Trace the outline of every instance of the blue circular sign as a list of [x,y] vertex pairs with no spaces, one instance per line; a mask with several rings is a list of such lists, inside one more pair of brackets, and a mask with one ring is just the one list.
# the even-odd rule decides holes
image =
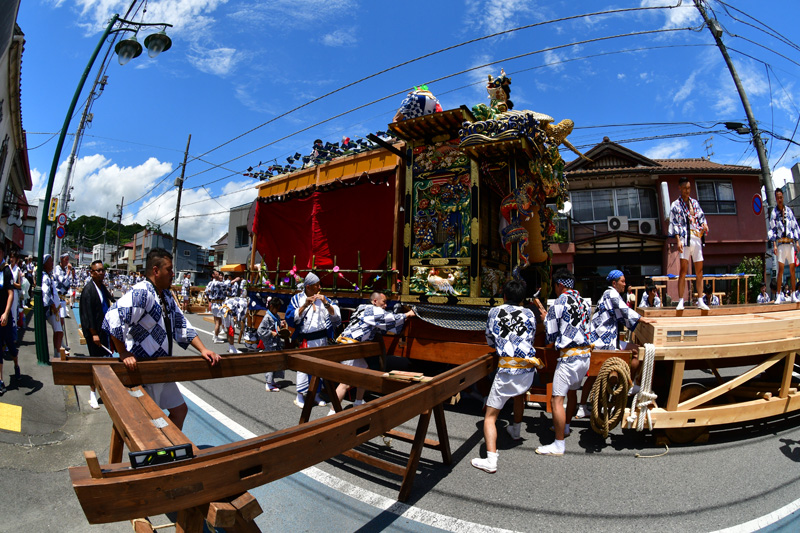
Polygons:
[[753,198],[752,203],[752,207],[755,215],[761,215],[763,207],[761,195],[756,193]]
[[63,238],[66,234],[66,228],[63,226],[58,226],[56,230],[56,237],[60,239]]

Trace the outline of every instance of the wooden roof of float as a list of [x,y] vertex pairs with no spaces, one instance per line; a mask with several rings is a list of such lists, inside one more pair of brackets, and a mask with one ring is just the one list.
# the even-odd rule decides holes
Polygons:
[[435,138],[447,135],[446,140],[457,137],[464,121],[474,122],[476,120],[472,113],[467,107],[462,105],[460,108],[448,110],[390,124],[389,129],[397,136],[408,141],[421,140],[431,143]]
[[463,146],[459,148],[473,160],[490,160],[503,159],[507,160],[525,158],[536,159],[535,150],[534,146],[525,138],[518,138],[514,139],[505,139],[467,146]]

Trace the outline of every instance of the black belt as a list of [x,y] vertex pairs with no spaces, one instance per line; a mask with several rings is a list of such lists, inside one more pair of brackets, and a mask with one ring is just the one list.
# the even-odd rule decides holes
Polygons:
[[297,336],[302,340],[315,340],[328,337],[328,333],[327,329],[323,329],[315,332],[307,333],[301,333]]

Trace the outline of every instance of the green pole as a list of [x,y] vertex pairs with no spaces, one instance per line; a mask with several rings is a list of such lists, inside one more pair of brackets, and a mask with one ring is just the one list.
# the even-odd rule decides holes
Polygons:
[[[43,258],[45,251],[45,234],[49,221],[46,213],[39,213],[40,223],[37,263],[36,285],[34,292],[35,341],[38,364],[49,365],[49,353],[42,288],[43,266]],[[56,147],[46,189],[44,208],[49,209],[56,172],[68,127],[86,80],[100,51],[109,35],[114,25],[119,20],[119,15],[115,13],[104,32],[80,79],[64,121]]]

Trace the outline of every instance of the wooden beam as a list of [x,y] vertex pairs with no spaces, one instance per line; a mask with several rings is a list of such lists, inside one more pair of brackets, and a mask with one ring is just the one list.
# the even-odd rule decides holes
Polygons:
[[667,401],[667,405],[666,409],[669,411],[673,411],[677,409],[683,378],[685,366],[685,361],[679,360],[681,361],[674,361],[673,366],[673,371],[670,383],[669,393]]
[[[108,366],[117,374],[124,385],[129,386],[148,383],[191,381],[256,374],[266,372],[283,370],[287,368],[286,357],[291,354],[308,352],[310,350],[297,348],[280,352],[263,352],[231,355],[223,354],[219,363],[212,367],[201,356],[178,356],[138,362],[136,372],[130,372],[117,358],[71,357],[65,361],[51,359],[54,383],[58,385],[93,385],[92,366]],[[330,361],[340,361],[380,355],[380,347],[376,341],[346,345],[337,345],[313,349],[314,357]]]
[[796,354],[795,352],[791,352],[786,358],[783,376],[779,393],[779,397],[786,398],[790,388],[793,375],[794,365]]
[[101,480],[92,479],[87,467],[71,467],[70,474],[77,496],[90,523],[106,523],[168,512],[216,501],[284,477],[340,454],[376,437],[445,401],[455,394],[489,374],[492,369],[492,355],[486,355],[472,362],[450,370],[427,382],[415,383],[363,406],[268,435],[203,450],[194,459],[132,470],[126,464],[110,465]]
[[788,355],[785,351],[782,353],[774,354],[765,361],[746,372],[714,388],[681,403],[677,405],[677,410],[689,410],[699,406],[719,396],[728,392],[743,383],[754,377],[773,365],[778,361]]

